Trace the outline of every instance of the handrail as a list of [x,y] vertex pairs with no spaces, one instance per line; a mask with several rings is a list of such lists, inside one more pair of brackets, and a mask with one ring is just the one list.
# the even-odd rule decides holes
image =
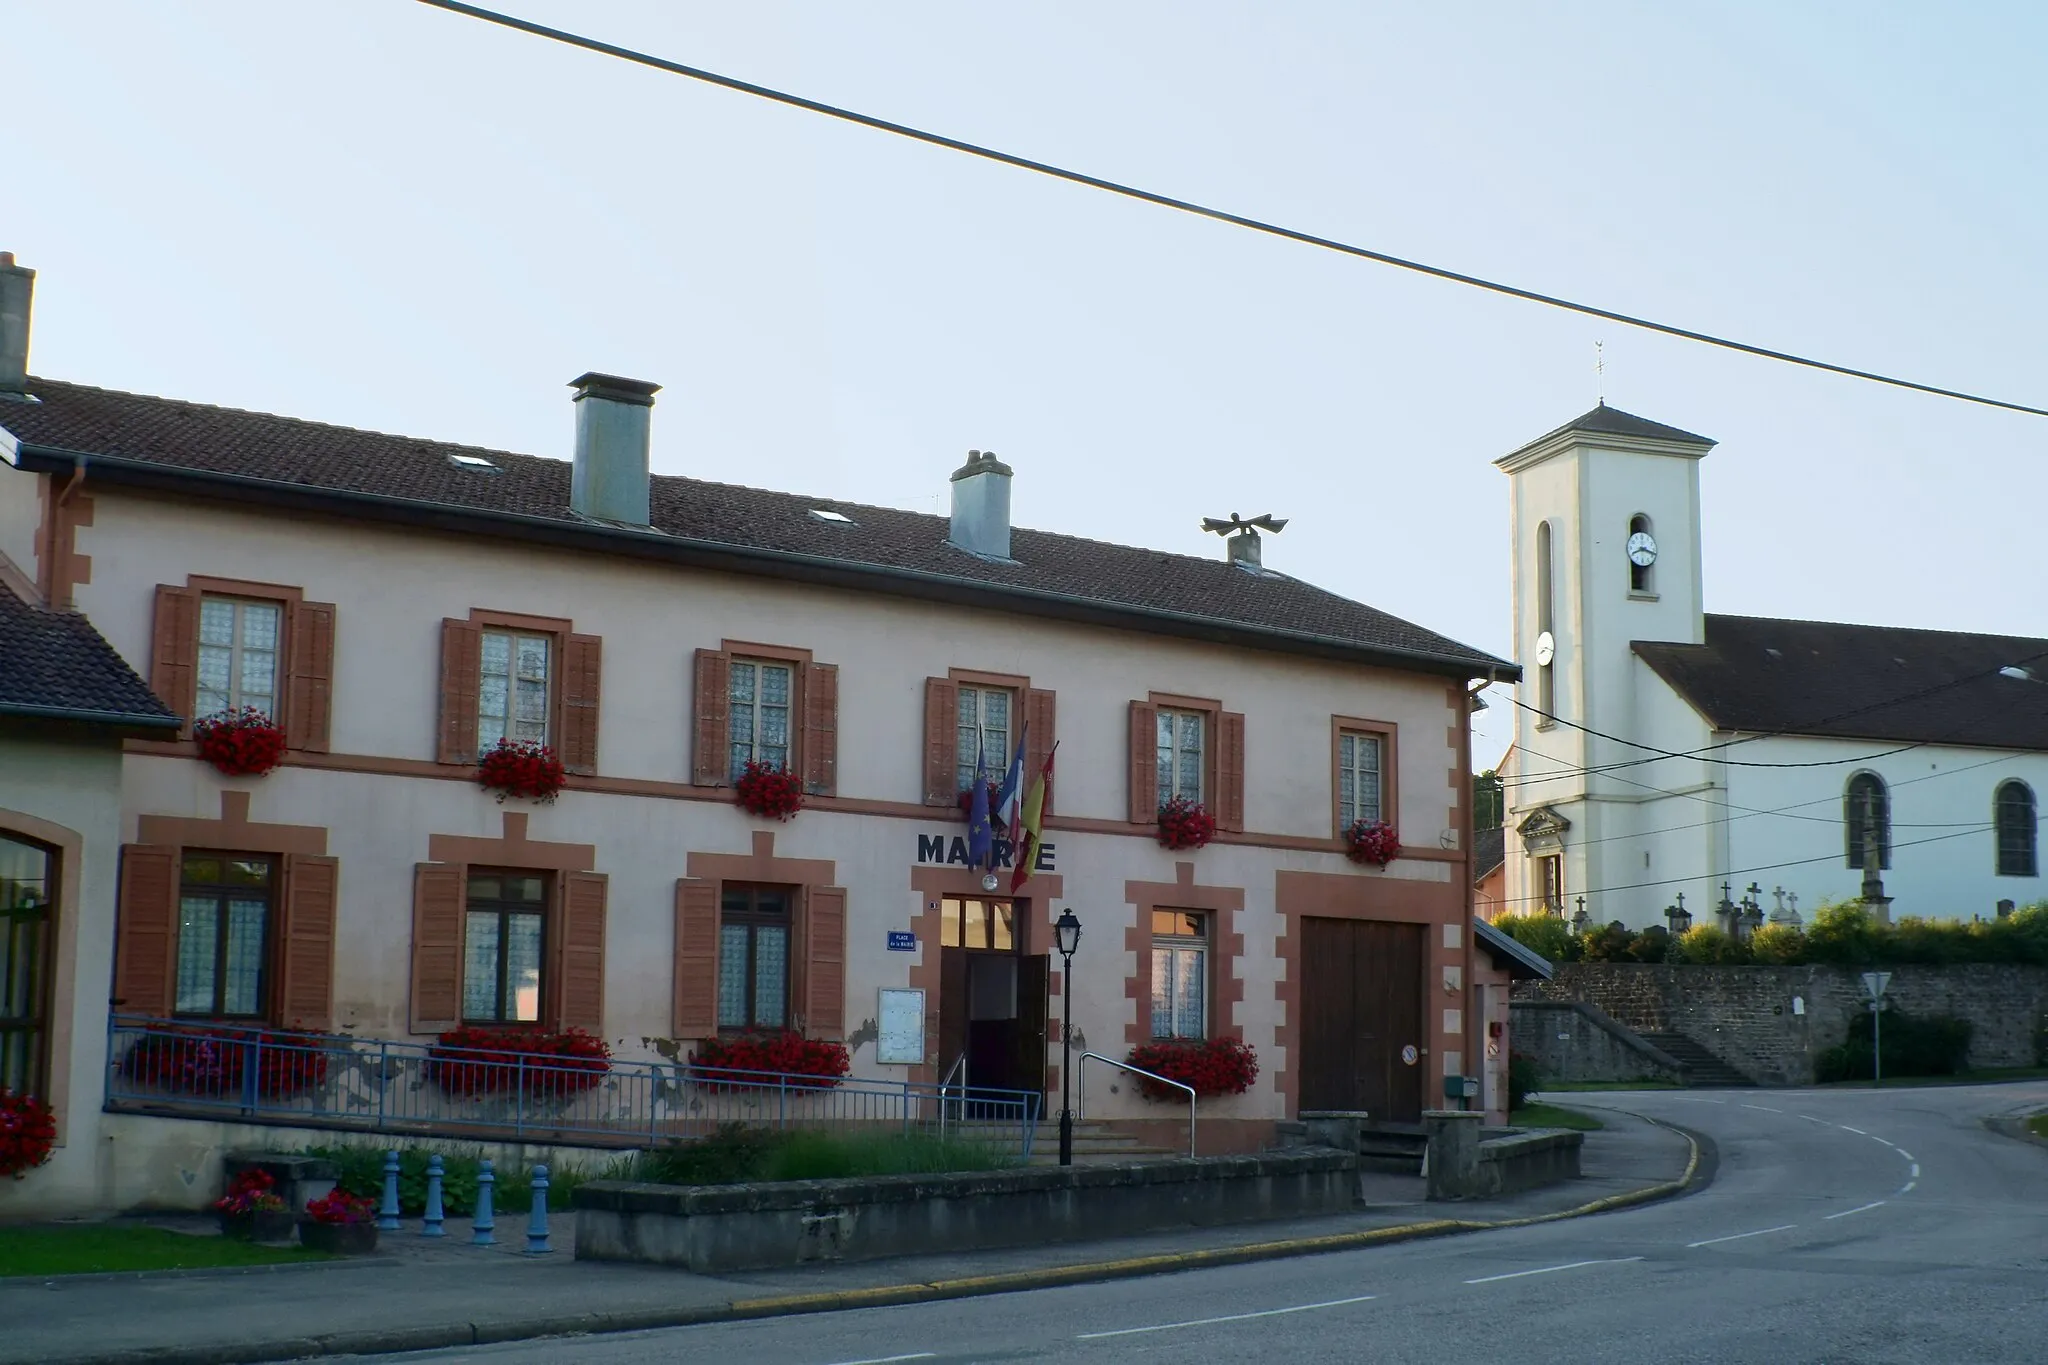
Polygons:
[[941,1141],[945,1141],[946,1129],[947,1095],[956,1073],[960,1076],[960,1089],[964,1100],[967,1088],[967,1069],[968,1053],[964,1049],[953,1065],[940,1080],[938,1087],[939,1135]]
[[1084,1051],[1081,1055],[1079,1098],[1076,1110],[1077,1119],[1085,1117],[1085,1065],[1090,1060],[1102,1062],[1127,1072],[1187,1092],[1189,1107],[1189,1133],[1188,1156],[1195,1157],[1196,1141],[1196,1092],[1191,1086],[1092,1051]]

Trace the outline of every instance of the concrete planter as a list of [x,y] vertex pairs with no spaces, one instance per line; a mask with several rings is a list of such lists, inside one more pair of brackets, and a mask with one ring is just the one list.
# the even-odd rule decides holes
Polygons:
[[325,1223],[307,1219],[299,1223],[299,1240],[307,1249],[342,1255],[360,1255],[374,1252],[378,1244],[378,1227],[373,1223]]
[[222,1235],[232,1239],[256,1242],[289,1242],[293,1236],[294,1216],[289,1210],[274,1210],[239,1214],[221,1213],[219,1217]]

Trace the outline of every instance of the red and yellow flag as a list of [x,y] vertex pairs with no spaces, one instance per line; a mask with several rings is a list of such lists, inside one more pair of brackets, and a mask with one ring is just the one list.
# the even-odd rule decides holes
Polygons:
[[1053,776],[1054,760],[1058,746],[1057,741],[1046,759],[1041,773],[1031,787],[1024,801],[1021,818],[1022,834],[1015,847],[1010,891],[1014,895],[1028,878],[1039,848],[1045,802]]

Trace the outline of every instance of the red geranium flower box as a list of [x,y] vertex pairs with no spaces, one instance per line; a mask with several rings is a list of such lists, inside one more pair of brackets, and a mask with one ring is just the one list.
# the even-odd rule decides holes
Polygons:
[[1201,848],[1213,839],[1217,826],[1214,818],[1201,803],[1175,795],[1161,805],[1158,815],[1160,844],[1171,850],[1189,850]]
[[[1132,1048],[1128,1064],[1192,1087],[1199,1098],[1245,1093],[1257,1079],[1259,1068],[1254,1050],[1244,1042],[1228,1037],[1204,1040],[1192,1039],[1159,1040]],[[1185,1100],[1184,1092],[1141,1078],[1140,1091],[1146,1099],[1166,1101]]]
[[35,1097],[0,1088],[0,1174],[18,1179],[25,1177],[26,1173],[49,1160],[57,1132],[54,1116],[49,1106]]
[[1384,821],[1360,819],[1348,826],[1343,833],[1347,858],[1356,863],[1370,863],[1383,868],[1400,855],[1401,845],[1393,826]]
[[736,784],[736,798],[739,805],[753,815],[787,821],[802,809],[805,800],[801,780],[787,768],[754,760],[747,763]]
[[500,739],[495,747],[484,755],[479,763],[478,781],[486,790],[494,790],[501,805],[508,797],[517,797],[545,804],[552,804],[565,784],[565,768],[553,748],[537,741]]
[[[957,795],[957,804],[963,819],[971,819],[974,792],[971,785]],[[986,784],[988,796],[988,808],[993,819],[998,808],[1000,797],[1000,786],[996,783],[991,782]]]
[[232,1098],[242,1096],[250,1064],[255,1064],[255,1094],[264,1098],[292,1097],[316,1088],[326,1081],[332,1052],[347,1042],[318,1034],[259,1031],[199,1026],[149,1034],[136,1041],[121,1058],[122,1076],[177,1094]]
[[842,1042],[807,1039],[793,1031],[780,1032],[705,1039],[691,1052],[688,1063],[698,1084],[712,1090],[732,1090],[790,1085],[779,1077],[800,1077],[794,1084],[806,1088],[831,1088],[850,1072],[850,1053]]
[[531,1027],[510,1029],[466,1026],[442,1033],[429,1052],[427,1073],[444,1092],[457,1097],[476,1098],[514,1090],[528,1097],[563,1098],[595,1088],[610,1070],[611,1056],[608,1043],[583,1029],[571,1028],[556,1032]]
[[286,734],[266,713],[254,707],[245,708],[223,711],[196,721],[193,731],[200,755],[224,774],[231,776],[255,776],[264,774],[278,766],[286,751]]

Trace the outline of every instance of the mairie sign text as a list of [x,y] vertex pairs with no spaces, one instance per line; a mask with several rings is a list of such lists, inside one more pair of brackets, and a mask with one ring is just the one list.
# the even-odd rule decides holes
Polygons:
[[[967,841],[963,835],[921,834],[917,836],[917,863],[970,866]],[[1055,872],[1055,844],[1046,842],[1038,845],[1032,867],[1033,872]],[[996,867],[1012,867],[1016,850],[1008,840],[998,839],[993,842]]]

